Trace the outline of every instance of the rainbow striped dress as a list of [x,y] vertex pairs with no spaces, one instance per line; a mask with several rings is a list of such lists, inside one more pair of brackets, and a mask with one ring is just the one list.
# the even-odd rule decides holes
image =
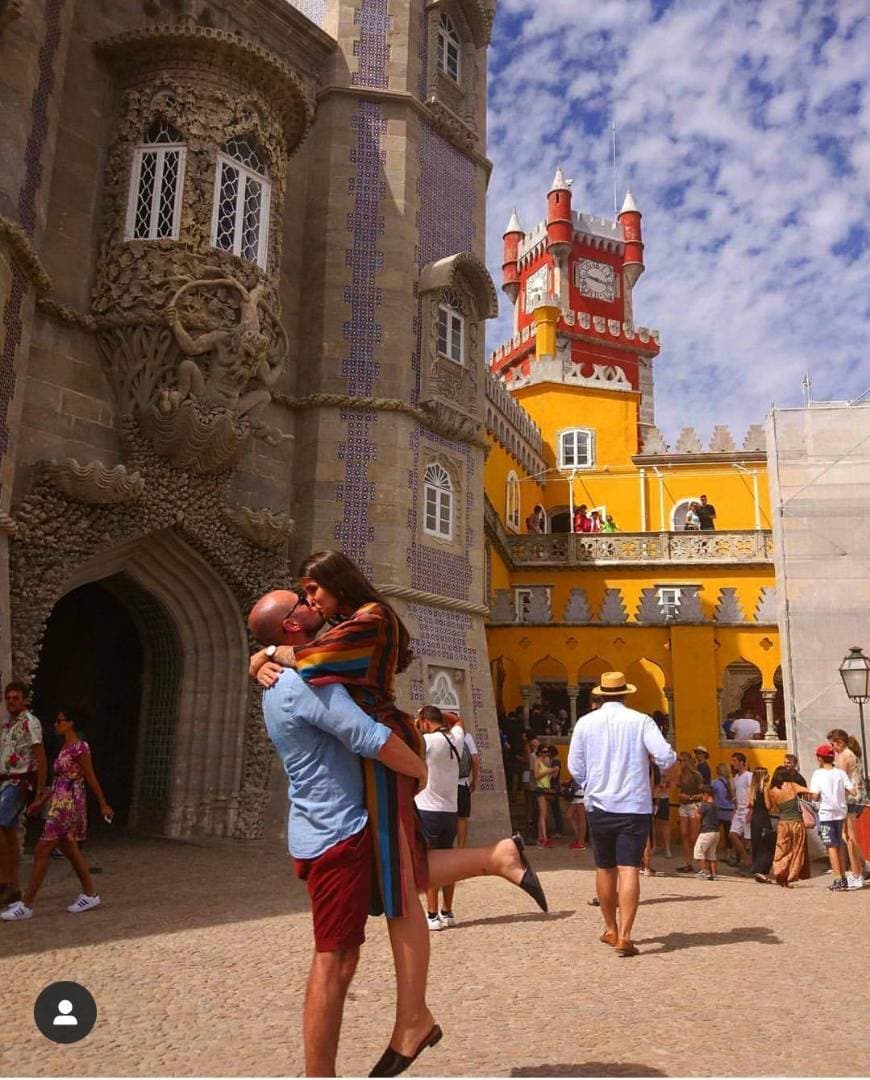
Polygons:
[[[303,680],[312,685],[343,683],[357,704],[374,719],[388,727],[420,756],[425,757],[424,743],[410,716],[397,708],[394,695],[399,636],[398,621],[393,611],[384,604],[368,603],[359,608],[353,616],[321,636],[312,645],[295,648],[297,670]],[[415,808],[416,780],[398,774],[372,759],[362,759],[366,802],[373,845],[375,867],[370,914],[391,917],[404,915],[408,909],[407,883],[402,874],[399,850],[400,829],[406,838],[412,855],[415,892],[427,888],[428,866],[425,840]]]

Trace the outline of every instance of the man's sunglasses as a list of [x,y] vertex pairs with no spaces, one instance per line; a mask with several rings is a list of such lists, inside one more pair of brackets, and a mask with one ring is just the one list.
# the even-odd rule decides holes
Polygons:
[[289,610],[282,621],[285,621],[292,617],[299,606],[303,606],[308,607],[308,598],[304,595],[298,596],[296,604]]

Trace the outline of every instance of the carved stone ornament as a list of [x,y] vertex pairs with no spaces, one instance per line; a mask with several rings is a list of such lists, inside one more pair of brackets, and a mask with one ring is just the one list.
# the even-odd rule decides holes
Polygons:
[[745,621],[745,616],[738,595],[738,590],[734,587],[722,587],[720,591],[720,598],[714,616],[717,623],[728,625],[742,625]]
[[669,447],[665,441],[661,432],[657,427],[653,426],[646,432],[642,447],[642,454],[647,455],[655,455],[668,453]]
[[14,536],[17,531],[17,524],[13,518],[6,512],[0,511],[0,534],[4,534],[8,536]]
[[754,424],[749,427],[746,433],[743,443],[743,451],[766,451],[766,438],[764,425],[760,424]]
[[592,614],[586,590],[582,588],[572,588],[570,592],[564,615],[564,621],[570,624],[583,625],[592,622]]
[[144,479],[139,472],[129,470],[120,464],[110,468],[98,459],[83,465],[73,458],[68,458],[61,461],[53,460],[41,462],[40,465],[47,479],[71,501],[92,505],[115,505],[138,499],[144,490]]
[[694,454],[702,452],[702,445],[694,428],[690,427],[684,427],[681,431],[675,447],[676,454]]
[[718,425],[714,427],[709,447],[710,451],[716,453],[728,453],[737,450],[729,428],[724,425]]
[[494,625],[511,624],[516,622],[516,607],[512,596],[509,590],[499,590],[495,591],[489,618],[489,622]]
[[627,622],[627,612],[624,605],[621,590],[617,588],[606,588],[598,618],[599,622],[605,625],[620,625]]
[[274,513],[268,509],[253,510],[243,506],[238,508],[225,507],[223,512],[225,517],[239,534],[256,546],[265,550],[277,550],[287,545],[294,534],[295,524],[287,513]]

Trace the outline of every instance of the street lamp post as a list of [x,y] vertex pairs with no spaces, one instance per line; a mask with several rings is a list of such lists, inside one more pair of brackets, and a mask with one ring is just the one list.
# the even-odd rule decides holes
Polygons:
[[870,701],[870,661],[859,646],[850,647],[849,655],[845,657],[839,668],[846,692],[850,700],[858,704],[862,746],[863,795],[866,800],[870,795],[870,777],[868,771],[867,748],[863,706]]

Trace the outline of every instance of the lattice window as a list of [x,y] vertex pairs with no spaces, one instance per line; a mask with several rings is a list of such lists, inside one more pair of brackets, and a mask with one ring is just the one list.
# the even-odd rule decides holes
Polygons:
[[438,33],[438,68],[456,82],[460,83],[461,71],[461,40],[453,22],[446,14],[441,14]]
[[266,263],[271,186],[267,176],[267,169],[260,153],[249,140],[236,138],[227,142],[217,158],[212,236],[214,246],[264,267]]
[[677,587],[660,587],[658,590],[658,596],[659,604],[663,614],[666,619],[675,619],[679,611],[681,600],[681,589]]
[[460,697],[449,674],[440,670],[434,677],[429,688],[429,703],[443,710],[459,711],[461,705]]
[[563,469],[578,468],[591,468],[594,463],[594,436],[592,431],[588,429],[570,429],[560,433],[559,440],[559,467]]
[[453,533],[453,508],[454,498],[453,485],[449,474],[443,466],[437,463],[432,463],[426,467],[424,479],[425,511],[424,529],[427,534],[443,539],[451,540]]
[[437,348],[438,355],[447,358],[460,365],[465,363],[465,319],[458,299],[453,293],[447,291],[438,307]]
[[144,240],[177,239],[179,234],[186,150],[179,132],[162,120],[157,120],[148,130],[141,145],[134,152],[126,227],[126,238]]
[[508,475],[506,481],[506,506],[505,519],[509,528],[518,532],[520,524],[520,489],[519,480],[515,472],[511,471]]

